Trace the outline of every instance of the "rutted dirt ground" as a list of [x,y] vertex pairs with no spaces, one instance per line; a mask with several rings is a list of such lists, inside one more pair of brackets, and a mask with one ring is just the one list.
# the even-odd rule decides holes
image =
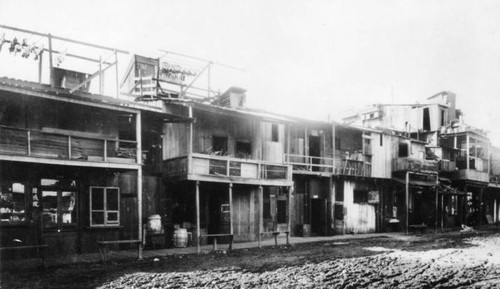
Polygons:
[[500,288],[500,234],[491,232],[464,236],[456,234],[425,235],[412,241],[401,241],[390,238],[377,238],[358,240],[335,241],[301,244],[287,247],[241,250],[193,255],[159,257],[157,261],[147,259],[142,261],[122,260],[103,265],[97,264],[83,264],[52,268],[45,272],[27,273],[19,270],[2,273],[2,288],[326,288]]

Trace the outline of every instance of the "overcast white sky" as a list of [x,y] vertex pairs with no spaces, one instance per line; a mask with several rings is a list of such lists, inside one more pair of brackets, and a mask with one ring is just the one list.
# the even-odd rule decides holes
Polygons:
[[232,84],[246,88],[249,106],[311,118],[324,118],[329,114],[335,119],[339,112],[353,106],[372,103],[414,103],[443,90],[457,92],[458,106],[464,111],[467,123],[489,130],[494,144],[500,146],[500,6],[500,1],[401,1],[296,1],[240,1],[230,0],[208,1],[147,1],[54,1],[0,0],[0,23],[7,25],[120,48],[125,50],[158,53],[157,49],[164,49],[213,60],[222,63],[244,68],[245,72],[220,68],[221,75],[213,81],[220,84],[223,91]]

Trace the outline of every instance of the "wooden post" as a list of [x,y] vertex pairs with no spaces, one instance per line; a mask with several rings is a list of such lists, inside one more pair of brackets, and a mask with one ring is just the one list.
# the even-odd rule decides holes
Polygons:
[[435,234],[437,234],[438,226],[438,220],[439,202],[438,189],[436,186],[435,191],[435,203],[436,201],[435,210]]
[[49,54],[49,66],[50,70],[49,74],[50,78],[50,83],[51,87],[54,87],[55,85],[54,81],[53,68],[53,60],[52,40],[52,36],[51,34],[47,34],[48,38]]
[[42,84],[42,72],[43,64],[43,60],[42,55],[43,57],[43,53],[42,50],[39,54],[39,64],[38,79],[39,77],[38,83]]
[[116,80],[116,97],[119,98],[120,96],[119,79],[118,59],[117,49],[114,49],[115,61]]
[[480,188],[479,197],[479,226],[482,226],[483,224],[483,196],[484,188],[482,187]]
[[258,232],[258,243],[259,249],[261,246],[261,241],[263,229],[263,188],[264,187],[260,186],[258,188],[258,200],[259,212],[259,216],[258,221],[259,219]]
[[411,173],[407,172],[406,171],[405,190],[405,231],[406,235],[408,235],[409,217],[409,174]]
[[28,156],[31,156],[31,133],[28,129],[27,134],[27,152]]
[[[143,183],[142,177],[143,173],[142,172],[142,166],[139,166],[137,173],[137,197],[138,209],[137,207],[138,215],[138,240],[143,240],[142,231],[142,198],[143,190],[142,181]],[[139,253],[139,259],[142,259],[142,246],[143,245],[139,244],[138,255]]]
[[107,141],[105,138],[103,145],[104,148],[103,153],[103,161],[106,162],[107,160]]
[[469,156],[470,158],[469,151],[470,139],[469,135],[466,135],[466,167],[468,171],[470,168],[470,163]]
[[293,186],[289,186],[288,189],[288,222],[287,226],[288,228],[287,230],[290,234],[291,230],[291,221],[292,203],[292,198]]
[[136,153],[136,160],[138,164],[142,164],[142,123],[141,112],[138,112],[136,115],[136,138],[137,142]]
[[232,192],[233,184],[231,183],[229,183],[229,197],[230,215],[230,234],[233,234],[233,200],[232,202],[233,196],[233,190]]
[[199,255],[201,251],[200,248],[200,238],[201,234],[200,223],[200,206],[199,187],[199,181],[196,181],[196,219],[197,239],[197,252]]
[[331,205],[332,207],[331,221],[332,223],[331,228],[332,226],[332,235],[336,234],[335,233],[335,211],[336,197],[336,193],[335,184],[336,184],[333,180],[333,176],[330,176],[331,197],[332,201]]
[[[445,231],[444,230],[444,216],[445,212],[444,207],[444,194],[441,194],[441,206],[442,210],[441,215],[441,232]],[[457,203],[458,201],[458,196],[457,198]]]
[[71,159],[71,149],[72,151],[71,147],[71,144],[72,140],[70,134],[68,137],[68,159]]
[[99,94],[102,95],[103,93],[103,84],[104,84],[103,80],[102,63],[102,58],[100,55],[99,60]]
[[193,116],[193,109],[191,105],[188,108],[188,115],[191,120],[190,124],[189,125],[189,130],[188,149],[188,153],[190,156],[193,152],[193,124],[192,120]]

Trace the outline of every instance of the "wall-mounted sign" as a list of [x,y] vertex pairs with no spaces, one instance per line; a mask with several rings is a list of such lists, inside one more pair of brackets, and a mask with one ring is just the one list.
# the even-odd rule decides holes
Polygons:
[[178,65],[166,62],[160,62],[160,73],[159,78],[162,80],[175,83],[180,84],[186,80],[187,78],[196,76],[198,74],[197,73],[191,70]]

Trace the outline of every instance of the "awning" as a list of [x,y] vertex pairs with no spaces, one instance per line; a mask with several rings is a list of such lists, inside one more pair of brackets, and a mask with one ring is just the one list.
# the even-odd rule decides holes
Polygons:
[[[433,181],[411,180],[410,178],[409,183],[409,185],[416,186],[425,186],[430,187],[438,185]],[[406,184],[406,183],[405,179],[398,178],[394,178],[392,179],[402,184]]]

